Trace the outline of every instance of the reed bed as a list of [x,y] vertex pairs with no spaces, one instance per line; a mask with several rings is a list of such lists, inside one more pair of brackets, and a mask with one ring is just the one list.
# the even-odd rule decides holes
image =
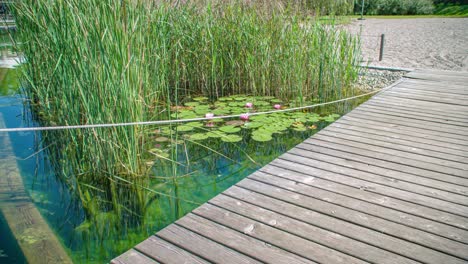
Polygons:
[[[322,102],[354,95],[358,91],[349,87],[357,77],[356,65],[359,59],[358,40],[330,25],[323,25],[294,12],[261,12],[253,6],[234,4],[213,8],[209,4],[205,6],[158,4],[152,1],[98,0],[17,0],[13,9],[18,29],[15,37],[27,61],[21,68],[25,95],[29,98],[36,117],[42,126],[132,122],[175,118],[170,108],[198,96],[205,96],[214,101],[220,97],[236,94],[255,96],[274,96],[283,100],[303,103]],[[126,215],[144,215],[148,197],[141,187],[147,188],[152,159],[158,158],[147,153],[155,144],[148,135],[151,131],[142,125],[107,129],[85,129],[46,133],[44,137],[51,159],[64,181],[78,195],[90,217],[95,217],[95,211],[114,211],[120,220]]]

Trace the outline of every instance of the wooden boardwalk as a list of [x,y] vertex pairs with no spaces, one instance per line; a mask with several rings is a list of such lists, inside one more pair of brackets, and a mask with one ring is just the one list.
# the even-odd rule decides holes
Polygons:
[[374,97],[334,123],[179,220],[112,261],[112,263],[342,263],[468,263],[468,73],[427,70],[415,70],[407,75],[408,79]]

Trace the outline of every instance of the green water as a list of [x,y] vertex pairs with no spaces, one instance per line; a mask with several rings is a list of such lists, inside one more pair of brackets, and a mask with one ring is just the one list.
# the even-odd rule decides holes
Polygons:
[[[217,194],[223,191],[327,125],[325,121],[316,122],[317,129],[309,129],[304,132],[289,129],[283,133],[275,133],[272,140],[267,142],[258,142],[251,139],[233,143],[224,142],[216,138],[209,138],[200,145],[186,140],[182,140],[169,146],[167,142],[154,144],[154,151],[179,163],[176,164],[159,157],[151,167],[150,174],[151,180],[146,182],[144,188],[135,193],[141,194],[143,198],[139,200],[130,192],[122,194],[122,203],[118,205],[106,206],[106,192],[89,183],[76,183],[82,188],[86,187],[89,197],[79,198],[72,194],[68,186],[64,185],[61,177],[56,173],[57,167],[52,166],[49,153],[52,149],[44,145],[42,133],[9,133],[26,188],[41,213],[58,236],[76,263],[105,263],[181,217]],[[34,125],[26,106],[23,110],[24,100],[16,94],[19,87],[15,70],[0,70],[4,75],[0,88],[0,111],[3,115],[7,127],[16,127]],[[24,260],[14,238],[8,232],[6,224],[0,216],[0,263],[23,263]],[[317,109],[324,113],[344,113],[356,105],[340,105],[335,108]],[[122,211],[119,215],[115,213],[116,208]],[[89,202],[85,205],[80,201],[84,199]],[[159,131],[162,128],[150,128]]]

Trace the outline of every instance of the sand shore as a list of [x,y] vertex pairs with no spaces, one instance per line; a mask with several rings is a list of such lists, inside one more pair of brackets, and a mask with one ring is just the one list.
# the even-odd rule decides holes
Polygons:
[[[357,20],[346,26],[347,30],[355,35],[361,32],[362,38],[362,48],[364,64],[390,67],[439,69],[461,71],[468,71],[468,18],[424,18],[402,19],[370,19],[372,18],[361,21]],[[379,61],[380,34],[385,34],[385,44],[383,61]]]

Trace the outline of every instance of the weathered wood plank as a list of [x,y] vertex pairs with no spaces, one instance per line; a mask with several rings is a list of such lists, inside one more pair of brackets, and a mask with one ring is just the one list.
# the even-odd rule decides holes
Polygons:
[[[427,164],[431,164],[431,170],[433,167],[433,170],[461,177],[468,177],[467,169],[465,164],[453,162],[448,160],[438,159],[434,157],[425,156],[403,151],[396,150],[378,146],[376,145],[349,140],[342,138],[327,135],[324,133],[321,134],[319,133],[315,135],[314,140],[319,140],[331,142],[351,147],[359,148],[361,152],[369,151],[374,153],[381,154],[387,154],[404,159],[406,159],[414,164],[417,162],[423,162]],[[450,167],[453,165],[455,167]]]
[[387,109],[390,109],[396,111],[400,111],[416,113],[419,115],[429,116],[433,116],[441,119],[445,119],[455,121],[467,121],[468,117],[462,113],[458,112],[451,112],[436,110],[432,107],[424,108],[418,107],[414,107],[395,102],[379,100],[370,100],[362,105],[370,105]]
[[423,95],[434,96],[438,96],[446,98],[458,99],[462,99],[464,100],[468,99],[468,93],[464,93],[463,90],[447,90],[442,88],[436,89],[430,89],[432,90],[421,88],[417,89],[414,85],[398,85],[396,86],[391,88],[392,91],[408,93],[413,94]]
[[139,244],[135,246],[135,249],[149,257],[163,263],[199,263],[197,264],[210,263],[206,261],[160,238],[152,236],[147,239]]
[[437,85],[417,84],[411,84],[404,82],[394,87],[396,87],[410,90],[414,90],[424,92],[440,93],[444,94],[461,95],[468,96],[468,92],[462,89],[448,89],[442,85]]
[[169,226],[157,233],[158,236],[171,243],[191,252],[196,252],[197,255],[211,262],[218,263],[234,264],[239,263],[260,263],[260,262],[240,253],[215,242],[180,226],[174,224]]
[[[414,184],[399,181],[395,182],[390,179],[377,175],[375,175],[346,167],[329,170],[339,175],[326,175],[331,179],[335,178],[337,182],[341,182],[359,189],[363,189],[367,191],[377,193],[430,208],[436,210],[429,210],[428,216],[438,213],[442,218],[442,215],[451,216],[447,214],[454,214],[458,215],[457,220],[461,220],[468,215],[468,207],[461,204],[456,204],[449,201],[454,196],[460,196]],[[297,164],[291,164],[285,168],[293,170],[294,166],[305,168],[314,166],[321,166],[321,169],[327,165],[337,165],[324,162],[317,162],[312,165],[308,165],[311,159],[305,157],[294,155],[288,153],[280,158],[293,162]],[[431,192],[436,193],[431,196],[422,195],[421,193],[429,193]],[[294,153],[300,154],[304,151],[294,149]],[[414,193],[406,189],[411,187],[415,188]],[[434,197],[435,196],[439,197],[439,199]],[[446,212],[446,214],[441,213]]]
[[382,104],[378,104],[370,102],[371,103],[365,103],[360,106],[361,109],[372,109],[380,111],[384,110],[387,113],[405,115],[409,115],[410,118],[416,118],[426,120],[434,121],[433,120],[459,126],[467,126],[468,121],[468,117],[456,117],[452,115],[448,116],[444,115],[440,115],[434,112],[434,110],[424,113],[413,111],[413,109],[405,108],[388,107],[387,105]]
[[440,174],[444,174],[463,178],[467,178],[464,171],[447,167],[440,166],[436,164],[429,162],[412,159],[409,159],[404,156],[396,156],[392,154],[377,152],[373,152],[371,148],[361,148],[351,145],[344,144],[333,142],[333,139],[327,138],[320,139],[314,137],[313,141],[309,139],[305,141],[306,143],[315,144],[330,148],[336,150],[352,153],[370,158],[374,158],[391,162],[405,165],[436,172]]
[[401,131],[393,129],[388,129],[384,127],[374,128],[376,127],[369,126],[363,123],[359,123],[351,122],[345,119],[341,119],[333,123],[329,128],[336,127],[344,129],[348,131],[358,132],[362,135],[381,136],[388,138],[399,140],[416,142],[420,144],[424,144],[427,148],[433,148],[442,152],[451,153],[456,155],[459,153],[464,153],[464,154],[468,152],[468,146],[461,146],[456,144],[435,140],[433,139],[437,137],[430,137],[430,135],[420,135],[416,133]]
[[229,196],[220,195],[209,201],[209,203],[244,216],[255,220],[264,224],[315,242],[328,247],[337,249],[339,251],[364,260],[376,263],[416,263],[413,261],[396,254],[362,242],[353,239],[342,235],[290,217],[296,215],[295,211],[291,210],[283,211],[279,213],[265,209],[261,207],[235,199]]
[[414,104],[420,101],[410,100],[404,100],[398,99],[398,100],[390,98],[384,97],[375,97],[365,103],[387,106],[391,109],[394,108],[406,109],[410,109],[416,112],[432,113],[436,116],[450,116],[458,118],[466,118],[466,115],[462,114],[465,112],[462,110],[446,109],[438,107],[435,105],[430,104],[420,105]]
[[433,69],[422,69],[418,68],[413,71],[413,72],[418,73],[430,74],[435,75],[442,75],[455,76],[459,76],[466,77],[467,75],[467,73],[466,72],[456,71],[447,70]]
[[468,123],[462,120],[449,120],[445,118],[440,118],[435,115],[430,117],[416,113],[412,113],[407,111],[400,111],[392,109],[387,109],[370,105],[364,104],[359,107],[359,110],[368,112],[373,113],[377,113],[384,114],[389,116],[393,116],[406,118],[409,120],[420,120],[439,123],[443,124],[456,126],[458,130],[459,129],[465,131],[468,127]]
[[[326,195],[325,197],[336,194],[363,201],[360,208],[369,214],[376,214],[376,212],[384,211],[384,213],[376,216],[384,219],[390,221],[452,240],[463,243],[468,242],[468,231],[455,227],[449,226],[437,219],[432,217],[433,210],[391,197],[374,192],[370,192],[361,188],[357,188],[348,182],[344,183],[335,180],[340,179],[334,173],[313,169],[306,169],[307,172],[299,172],[304,166],[297,166],[298,170],[294,171],[286,169],[292,164],[290,161],[277,159],[275,163],[265,167],[255,175],[256,177],[263,174],[265,179],[271,179],[273,176],[291,180],[299,184],[303,184],[315,187],[314,191]],[[316,197],[314,192],[312,196]]]
[[[393,223],[374,216],[341,206],[333,204],[340,201],[334,200],[331,196],[327,196],[316,199],[302,193],[300,193],[284,189],[293,187],[285,181],[280,184],[286,184],[281,186],[268,184],[250,179],[257,176],[254,173],[246,179],[237,184],[237,186],[260,193],[310,209],[326,215],[341,219],[348,222],[373,229],[388,235],[387,242],[391,241],[391,236],[395,239],[393,245],[395,245],[393,252],[397,252],[402,255],[416,260],[428,263],[441,263],[441,261],[445,263],[463,263],[464,261],[458,258],[412,243],[394,237],[398,233],[402,233],[400,237],[407,236],[399,229],[404,227],[398,224],[398,228],[392,228]],[[301,186],[292,182],[292,185]],[[316,194],[307,193],[311,196]],[[358,200],[355,205],[359,205]],[[421,238],[418,234],[417,239]],[[344,198],[340,197],[341,201]],[[411,230],[404,230],[408,232]]]
[[314,262],[259,240],[246,235],[242,232],[237,232],[232,229],[208,220],[202,217],[193,214],[189,214],[175,222],[179,225],[196,233],[242,253],[263,262],[284,264],[295,263],[316,263]]
[[[322,154],[345,159],[348,161],[354,161],[360,170],[391,178],[389,181],[402,181],[409,182],[438,189],[457,194],[467,196],[468,194],[468,178],[457,177],[424,169],[422,169],[372,157],[365,156],[328,147],[326,142],[318,141],[310,141],[306,143],[297,145],[297,149],[303,149]],[[306,157],[313,154],[303,153]],[[347,165],[347,163],[342,163],[342,165]],[[360,162],[362,165],[358,166]]]
[[449,105],[466,106],[468,106],[468,102],[461,100],[450,99],[437,97],[436,96],[422,95],[417,95],[404,93],[396,92],[390,90],[385,93],[386,96],[402,98],[414,99],[422,101],[433,102],[441,103]]
[[358,108],[352,111],[352,116],[360,115],[363,120],[370,117],[378,118],[385,122],[404,123],[402,122],[411,123],[408,125],[415,127],[425,128],[431,130],[442,132],[452,137],[455,135],[461,136],[462,140],[468,138],[468,129],[464,127],[457,126],[443,123],[435,121],[431,121],[415,118],[411,118],[410,120],[406,117],[395,116],[393,115],[388,115],[384,113],[378,113],[374,111],[370,112],[371,111],[360,110],[362,109]]
[[152,259],[133,249],[130,249],[130,250],[124,253],[111,261],[111,264],[136,264],[134,263],[143,264],[156,264],[160,263]]
[[385,131],[391,133],[401,134],[406,135],[423,138],[435,142],[439,142],[443,144],[449,143],[452,148],[461,149],[468,147],[468,142],[467,140],[448,137],[442,132],[434,131],[420,128],[405,126],[405,125],[382,122],[379,120],[371,120],[359,119],[348,114],[337,121],[338,122],[345,122],[348,124],[358,125],[362,127]]
[[[371,245],[393,252],[396,247],[394,243],[399,243],[399,240],[394,240],[395,237],[387,235],[381,232],[377,232],[370,226],[352,223],[345,219],[340,217],[341,215],[336,216],[328,211],[322,213],[321,207],[311,209],[307,201],[308,197],[305,197],[306,201],[290,198],[297,197],[295,193],[279,189],[274,193],[263,194],[240,187],[234,186],[224,192],[223,195],[229,196],[247,203],[253,204],[261,207],[293,218],[342,235],[362,242]],[[441,240],[440,236],[432,236],[421,231],[408,227],[390,222],[391,226],[399,229],[401,233],[402,237],[396,239],[404,239],[409,238],[411,242],[419,243],[416,239],[419,237],[418,232],[422,232],[423,236],[427,236],[428,240],[421,240],[427,244],[432,243],[432,247],[437,247],[444,240],[442,252],[456,252],[464,249],[466,245],[462,243],[455,243],[451,239]],[[418,224],[424,226],[426,225],[430,228],[434,228],[441,233],[452,234],[465,237],[458,240],[465,241],[468,237],[464,230],[461,235],[457,233],[458,229],[452,227],[437,223],[433,226],[431,222],[421,218],[422,223]],[[367,218],[361,218],[365,221],[372,222]],[[409,215],[409,221],[413,221],[413,217]],[[397,232],[397,236],[401,234]],[[267,195],[272,194],[273,196]]]
[[364,123],[366,120],[373,121],[377,121],[390,124],[404,126],[412,128],[425,129],[427,133],[438,132],[442,132],[446,138],[459,139],[463,142],[467,142],[468,138],[467,134],[465,134],[465,131],[455,131],[441,124],[432,122],[412,120],[412,122],[409,122],[403,118],[393,117],[389,117],[385,115],[381,114],[373,113],[369,113],[355,109],[345,117],[349,117],[360,118]]
[[269,244],[271,244],[308,259],[314,261],[321,263],[365,263],[365,262],[354,257],[342,253],[338,251],[321,245],[311,241],[289,233],[259,222],[210,204],[206,204],[192,211],[194,214],[202,216],[223,225],[243,233],[248,236],[256,238]]
[[[372,137],[355,136],[350,133],[344,133],[336,127],[336,131],[331,129],[320,132],[320,137],[324,136],[342,139],[348,142],[356,142],[355,145],[361,147],[365,145],[371,145],[376,147],[376,149],[385,153],[390,153],[397,155],[406,155],[410,158],[426,161],[462,170],[468,171],[468,161],[467,157],[455,155],[418,147],[416,143],[411,146],[405,145],[396,140],[393,142],[383,141],[379,139],[375,139]],[[344,142],[340,140],[339,142]]]
[[429,71],[425,70],[423,71],[413,71],[406,74],[405,77],[409,78],[418,79],[429,80],[442,81],[446,81],[451,83],[455,83],[460,82],[465,85],[468,81],[468,76],[462,73],[463,74],[450,73],[446,73],[438,71]]
[[[0,213],[2,213],[12,233],[16,239],[27,261],[32,264],[49,263],[72,263],[71,259],[55,234],[34,204],[26,192],[10,139],[8,133],[0,133],[0,144],[1,148],[0,157]],[[5,127],[3,116],[0,112],[0,129]]]

